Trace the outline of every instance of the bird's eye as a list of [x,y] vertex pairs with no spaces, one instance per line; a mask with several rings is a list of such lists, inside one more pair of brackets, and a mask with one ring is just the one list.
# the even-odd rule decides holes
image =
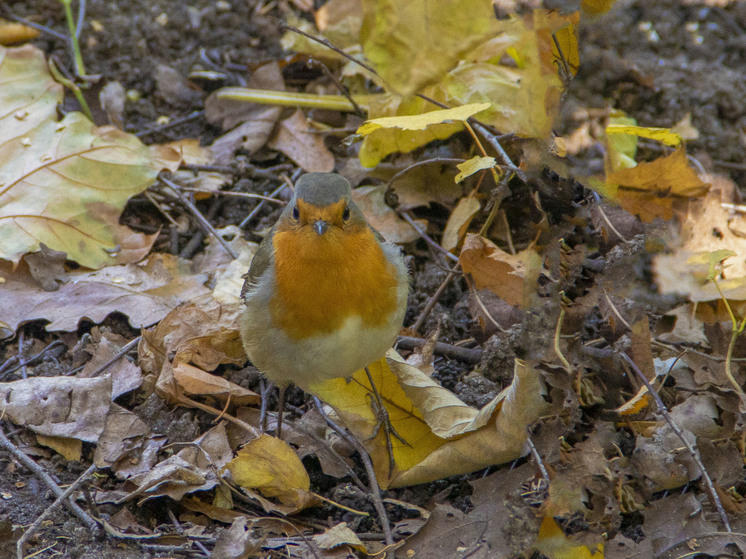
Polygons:
[[292,218],[297,221],[299,219],[300,215],[298,207],[297,206],[293,208],[292,213]]
[[350,211],[349,207],[345,207],[345,208],[343,212],[342,217],[345,222],[349,220],[350,218]]

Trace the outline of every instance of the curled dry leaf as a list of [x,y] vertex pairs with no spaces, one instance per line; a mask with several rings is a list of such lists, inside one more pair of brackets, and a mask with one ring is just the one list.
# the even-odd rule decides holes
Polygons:
[[529,302],[529,296],[534,290],[536,281],[542,265],[541,257],[534,249],[528,248],[514,255],[508,253],[502,250],[489,240],[477,234],[467,234],[460,255],[460,261],[464,272],[470,274],[478,289],[488,289],[513,306],[526,307]]
[[345,424],[363,441],[372,457],[379,483],[384,487],[396,487],[426,482],[452,475],[474,471],[487,466],[512,460],[523,454],[526,437],[526,426],[536,420],[545,406],[542,395],[543,389],[537,372],[525,363],[516,360],[513,383],[480,410],[470,407],[419,370],[407,364],[392,350],[385,359],[372,363],[368,367],[386,407],[392,426],[410,445],[406,445],[392,436],[394,471],[389,473],[389,458],[385,435],[382,428],[372,440],[378,421],[370,403],[371,389],[364,371],[358,371],[349,383],[342,379],[335,379],[312,386],[312,391],[334,408]]
[[183,302],[209,292],[203,285],[208,276],[191,272],[187,262],[169,254],[152,254],[145,263],[110,266],[102,270],[90,272],[74,272],[67,275],[67,282],[58,289],[52,297],[32,280],[22,266],[14,273],[0,262],[0,271],[6,278],[3,288],[5,300],[13,302],[0,308],[0,319],[14,330],[21,324],[33,320],[48,320],[47,330],[53,330],[75,331],[81,319],[86,318],[100,324],[111,312],[120,312],[128,316],[131,327],[138,328],[150,325],[160,320],[171,310]]
[[150,470],[129,479],[138,487],[119,501],[124,502],[140,496],[140,502],[156,497],[167,496],[178,501],[187,494],[197,491],[204,491],[214,488],[219,482],[219,471],[232,459],[232,452],[226,434],[225,425],[221,422],[185,447],[176,454],[158,463]]
[[211,554],[211,559],[247,559],[250,557],[256,557],[260,553],[262,538],[256,535],[251,527],[246,524],[250,521],[246,516],[242,516],[233,520],[230,529],[223,529],[219,534]]
[[56,121],[55,107],[62,99],[62,88],[49,76],[42,52],[31,46],[10,49],[0,48],[0,105],[4,108],[0,124],[0,257],[17,264],[24,254],[38,250],[42,242],[52,249],[66,252],[68,258],[90,268],[139,260],[147,253],[154,239],[134,232],[118,223],[120,213],[129,198],[147,188],[163,168],[176,169],[180,163],[178,154],[167,148],[147,148],[136,137],[112,127],[96,127],[79,112],[68,113],[61,122]]
[[[237,455],[226,467],[231,474],[233,481],[254,497],[258,499],[267,512],[275,511],[290,514],[317,503],[317,499],[310,491],[310,480],[302,463],[294,451],[286,442],[263,433],[259,438],[250,441],[238,451]],[[267,499],[277,499],[280,503],[275,503]]]
[[348,527],[346,522],[342,522],[328,529],[321,534],[316,535],[312,538],[321,550],[331,550],[343,545],[349,546],[358,551],[365,553],[367,552],[366,547],[354,532]]

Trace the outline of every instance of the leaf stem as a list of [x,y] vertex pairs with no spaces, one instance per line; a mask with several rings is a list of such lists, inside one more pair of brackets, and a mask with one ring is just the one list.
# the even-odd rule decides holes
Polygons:
[[76,74],[81,78],[85,77],[86,74],[81,52],[79,47],[77,26],[74,20],[71,7],[71,0],[60,0],[64,7],[70,41],[75,67]]

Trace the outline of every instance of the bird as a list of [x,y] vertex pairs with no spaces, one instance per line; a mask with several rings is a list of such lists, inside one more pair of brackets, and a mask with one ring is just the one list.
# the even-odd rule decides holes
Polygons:
[[[379,416],[386,411],[366,366],[382,357],[394,343],[403,323],[409,290],[409,274],[399,247],[386,241],[367,221],[361,210],[353,201],[351,185],[343,176],[335,173],[306,173],[297,180],[292,197],[275,224],[261,242],[252,260],[241,291],[243,310],[239,321],[242,344],[252,364],[280,389],[280,407],[276,435],[282,439],[282,412],[286,387],[293,384],[308,392],[313,385],[330,379],[351,377],[356,371],[365,368],[376,398]],[[385,416],[389,451],[391,427]]]

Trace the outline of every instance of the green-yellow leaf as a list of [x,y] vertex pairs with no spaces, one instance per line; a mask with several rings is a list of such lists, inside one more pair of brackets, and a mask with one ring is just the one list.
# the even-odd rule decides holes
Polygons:
[[490,2],[482,0],[410,0],[403,2],[398,0],[363,0],[363,21],[360,38],[364,53],[386,83],[388,90],[405,96],[420,91],[423,87],[440,81],[445,73],[456,66],[465,54],[480,43],[499,32],[499,23],[494,16]]
[[456,183],[459,183],[468,177],[483,169],[488,169],[494,167],[496,164],[496,160],[492,157],[476,156],[464,162],[457,164],[457,167],[460,171],[454,179]]
[[645,127],[632,125],[610,124],[606,128],[606,134],[620,134],[631,135],[655,140],[669,146],[676,147],[681,144],[682,140],[681,136],[677,133],[668,128],[650,127]]
[[86,267],[94,268],[141,259],[153,241],[118,224],[119,216],[128,198],[148,188],[162,168],[176,169],[180,155],[170,148],[148,148],[134,136],[109,126],[97,128],[80,113],[68,113],[61,122],[56,121],[55,105],[62,100],[62,89],[51,80],[41,52],[33,46],[11,49],[0,48],[0,104],[3,108],[0,118],[0,258],[17,263],[24,254],[38,250],[42,242],[52,249],[67,253],[67,257]]
[[358,128],[357,133],[364,136],[369,134],[381,128],[395,128],[414,131],[417,130],[423,130],[429,126],[450,121],[465,121],[470,117],[490,107],[490,103],[474,103],[452,108],[432,111],[426,113],[403,116],[384,117],[366,121],[363,125]]

